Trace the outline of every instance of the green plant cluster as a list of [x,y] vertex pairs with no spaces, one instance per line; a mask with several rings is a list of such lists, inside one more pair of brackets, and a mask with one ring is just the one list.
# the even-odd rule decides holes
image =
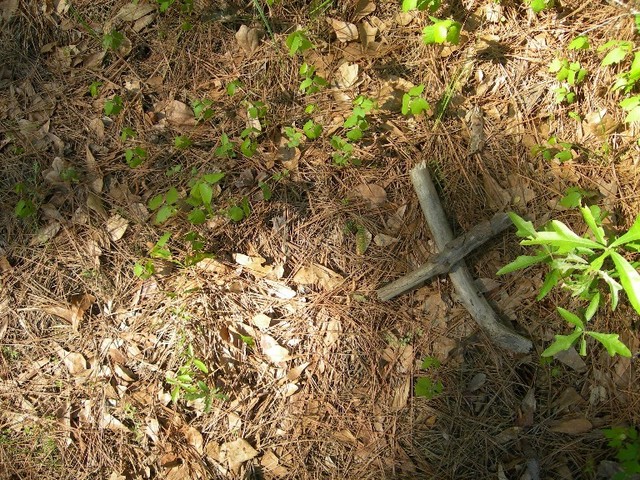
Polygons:
[[612,476],[612,480],[630,480],[637,477],[640,473],[640,439],[637,431],[635,427],[617,427],[609,429],[602,430],[608,441],[608,446],[617,450],[616,457],[622,470]]

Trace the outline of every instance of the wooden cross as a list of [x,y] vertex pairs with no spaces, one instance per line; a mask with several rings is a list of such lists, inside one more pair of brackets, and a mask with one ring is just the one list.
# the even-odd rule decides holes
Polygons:
[[421,207],[439,253],[427,263],[403,277],[377,290],[379,298],[384,301],[389,300],[412,289],[434,276],[448,272],[453,285],[459,295],[461,301],[470,314],[496,345],[518,353],[526,353],[533,347],[530,340],[518,334],[505,324],[477,288],[471,274],[464,261],[464,257],[473,250],[507,228],[512,223],[505,213],[497,213],[491,220],[481,223],[465,234],[455,239],[447,220],[425,162],[412,169],[410,174],[414,189],[417,194]]

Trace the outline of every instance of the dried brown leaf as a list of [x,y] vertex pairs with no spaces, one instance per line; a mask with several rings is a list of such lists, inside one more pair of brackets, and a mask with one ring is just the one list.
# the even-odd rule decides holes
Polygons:
[[107,220],[106,225],[107,232],[113,242],[117,241],[121,239],[126,231],[128,227],[128,220],[122,217],[118,214],[114,214]]
[[317,285],[326,290],[332,290],[337,287],[343,282],[344,278],[340,275],[321,265],[313,264],[310,266],[306,266],[302,267],[298,270],[293,278],[293,282],[303,285]]
[[354,87],[358,81],[358,77],[359,69],[358,64],[350,64],[347,62],[343,62],[338,68],[334,76],[334,82],[337,87],[341,89],[348,89]]
[[177,126],[194,126],[196,122],[195,116],[193,110],[186,104],[177,100],[173,100],[166,106],[165,110],[166,118],[168,122]]
[[280,345],[274,338],[268,335],[262,334],[260,341],[260,345],[263,353],[272,363],[277,364],[291,359],[291,357],[288,350]]
[[359,0],[356,6],[355,11],[355,16],[354,21],[356,22],[360,20],[366,16],[372,13],[376,10],[376,5],[373,1],[369,0]]
[[252,459],[258,455],[258,451],[251,446],[246,440],[240,438],[234,441],[222,444],[220,448],[220,456],[225,459],[228,463],[230,470],[237,472],[240,466],[245,462]]
[[124,21],[132,22],[155,11],[155,6],[151,4],[145,3],[128,3],[120,9],[116,15],[116,17]]
[[384,234],[376,234],[374,238],[373,237],[373,241],[377,246],[382,247],[387,247],[393,244],[398,242],[398,238]]
[[573,435],[577,435],[586,433],[592,430],[593,426],[589,420],[585,418],[574,418],[572,419],[560,420],[551,422],[550,431],[558,433],[563,433]]
[[341,42],[346,43],[358,39],[358,30],[355,24],[346,22],[333,18],[328,17],[327,21],[333,28],[337,38]]
[[368,201],[371,206],[379,206],[385,203],[387,198],[387,194],[384,188],[376,184],[367,183],[358,185],[354,190],[357,195]]
[[484,131],[484,115],[482,110],[477,104],[469,111],[468,125],[470,140],[467,155],[472,155],[480,152],[484,147],[486,138]]
[[61,226],[60,222],[53,222],[40,228],[36,233],[29,243],[30,246],[36,246],[41,245],[47,242],[55,237],[60,230]]
[[258,47],[260,42],[260,38],[262,33],[260,29],[256,28],[250,28],[245,25],[241,25],[239,29],[235,35],[236,40],[242,49],[248,54],[252,54]]
[[19,4],[19,0],[5,0],[2,2],[0,2],[0,18],[4,21],[8,21],[14,16],[18,9]]

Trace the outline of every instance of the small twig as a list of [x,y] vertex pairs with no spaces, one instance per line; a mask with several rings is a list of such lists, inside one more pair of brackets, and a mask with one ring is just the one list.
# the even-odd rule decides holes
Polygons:
[[445,249],[416,270],[377,290],[378,297],[383,301],[389,300],[416,287],[434,276],[448,272],[458,262],[473,250],[511,225],[511,219],[504,213],[497,213],[493,218],[478,225],[468,232],[447,244]]
[[[532,348],[532,342],[501,323],[499,317],[476,287],[473,278],[464,262],[460,262],[452,267],[449,275],[462,303],[474,319],[484,330],[492,341],[499,346],[515,352],[526,353]],[[437,247],[441,251],[445,250],[449,242],[454,238],[436,191],[425,163],[423,163],[412,169],[410,176],[424,215]]]

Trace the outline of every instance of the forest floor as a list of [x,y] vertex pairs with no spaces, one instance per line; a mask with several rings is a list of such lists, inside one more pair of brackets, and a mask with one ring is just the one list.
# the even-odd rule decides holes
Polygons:
[[[421,30],[431,23],[428,11],[403,11],[399,2],[377,0],[244,2],[119,0],[3,0],[0,11],[0,478],[15,479],[494,479],[556,479],[611,478],[617,451],[609,446],[602,429],[637,426],[640,419],[640,379],[633,358],[611,357],[593,342],[583,358],[573,349],[559,359],[540,357],[555,335],[569,332],[556,307],[575,309],[585,305],[558,288],[536,302],[546,272],[543,266],[496,277],[497,270],[526,252],[512,228],[469,256],[466,262],[490,302],[534,347],[527,355],[496,348],[461,305],[446,274],[392,301],[379,301],[375,290],[426,262],[436,251],[408,175],[413,166],[427,162],[456,236],[501,211],[514,211],[540,226],[554,218],[585,234],[581,213],[561,202],[571,187],[608,212],[610,229],[627,230],[640,212],[638,127],[619,104],[629,94],[609,88],[630,68],[639,37],[632,10],[614,3],[569,0],[535,13],[525,2],[482,0],[445,1],[432,15],[457,20],[462,26],[459,45],[425,45]],[[593,330],[617,334],[634,354],[639,350],[638,316],[623,294],[614,314],[603,310],[591,320]],[[580,63],[585,79],[560,82],[548,66],[558,58]],[[416,92],[415,115],[402,113],[403,95]],[[603,67],[603,57],[622,44],[620,62]],[[568,49],[578,35],[588,35],[589,49]],[[316,72],[300,72],[304,62]],[[356,114],[356,127],[344,122]]]

